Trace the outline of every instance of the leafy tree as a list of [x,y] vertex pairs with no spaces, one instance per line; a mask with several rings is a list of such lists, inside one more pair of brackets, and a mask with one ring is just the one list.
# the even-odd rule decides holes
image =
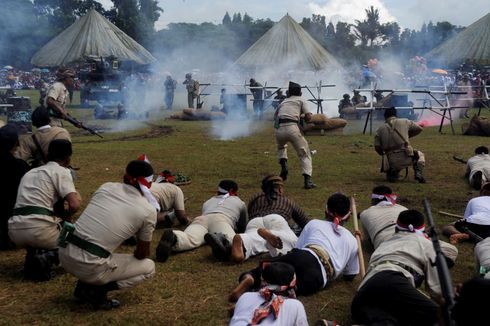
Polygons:
[[232,24],[241,24],[242,22],[242,18],[240,13],[234,13],[232,21]]
[[231,21],[231,20],[230,16],[228,12],[226,12],[224,18],[223,16],[222,24],[225,26],[230,26],[232,22]]

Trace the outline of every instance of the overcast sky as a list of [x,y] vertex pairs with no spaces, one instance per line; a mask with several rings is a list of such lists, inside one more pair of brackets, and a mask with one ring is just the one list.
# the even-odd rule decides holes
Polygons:
[[[381,22],[396,21],[402,28],[419,29],[423,23],[443,21],[447,21],[456,25],[467,26],[490,12],[490,0],[474,0],[470,1],[458,0],[246,0],[242,1],[236,0],[158,0],[164,11],[156,25],[157,30],[164,28],[170,23],[180,22],[195,23],[210,22],[220,24],[224,15],[228,11],[231,15],[235,12],[246,13],[254,19],[262,19],[269,18],[274,21],[278,21],[287,13],[299,22],[305,17],[309,17],[313,14],[320,14],[326,16],[327,20],[335,23],[339,20],[349,22],[365,18],[365,9],[372,5],[380,10]],[[109,0],[99,0],[106,8],[110,8],[113,2]]]

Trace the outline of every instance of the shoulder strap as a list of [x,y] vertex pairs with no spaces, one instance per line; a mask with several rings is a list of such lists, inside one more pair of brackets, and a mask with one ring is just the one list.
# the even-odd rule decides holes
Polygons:
[[405,138],[395,127],[391,122],[392,121],[388,122],[388,124],[395,133],[402,139],[405,144],[408,144],[408,142]]

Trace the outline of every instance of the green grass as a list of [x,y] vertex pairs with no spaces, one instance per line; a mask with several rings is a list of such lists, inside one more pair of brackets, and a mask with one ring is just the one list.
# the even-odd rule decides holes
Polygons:
[[[192,251],[171,256],[166,263],[157,263],[157,272],[153,279],[133,289],[112,294],[123,302],[122,308],[112,311],[94,311],[86,306],[79,306],[72,296],[76,278],[59,270],[60,275],[48,283],[33,283],[22,280],[23,250],[0,252],[0,324],[107,324],[226,325],[228,321],[226,296],[236,284],[240,273],[255,266],[260,258],[254,258],[241,265],[216,262],[209,247],[202,247]],[[70,127],[73,136],[74,152],[72,165],[80,168],[76,185],[82,196],[84,207],[98,186],[107,181],[121,181],[126,163],[143,153],[147,153],[156,171],[168,169],[174,172],[180,171],[192,178],[192,183],[182,188],[188,200],[185,207],[191,217],[200,215],[202,203],[215,192],[220,178],[234,178],[240,186],[239,195],[245,202],[260,189],[260,180],[267,174],[280,172],[276,161],[272,122],[257,122],[254,135],[231,141],[215,140],[209,133],[211,122],[188,122],[162,119],[161,114],[154,112],[152,125],[172,127],[173,132],[159,137],[133,140],[119,140],[129,135],[142,137],[156,127],[139,122],[137,130],[121,133],[105,133],[102,140]],[[313,158],[313,179],[319,188],[307,191],[301,188],[303,181],[295,152],[290,153],[290,176],[286,184],[286,194],[299,203],[311,217],[322,218],[326,199],[332,192],[341,191],[356,198],[358,213],[369,206],[372,186],[384,183],[384,176],[378,172],[380,159],[372,147],[372,136],[357,134],[308,137],[310,147],[319,151]],[[462,215],[468,200],[478,194],[467,185],[464,176],[464,165],[451,159],[454,154],[469,158],[476,146],[488,143],[488,138],[452,136],[446,126],[446,134],[439,134],[436,128],[428,128],[413,140],[414,147],[423,151],[427,160],[426,176],[429,183],[422,185],[415,182],[411,170],[408,180],[391,185],[400,197],[399,202],[407,207],[422,210],[422,201],[425,195],[430,199],[437,224],[441,226],[453,220],[436,214],[440,209]],[[305,306],[310,323],[319,318],[335,319],[342,324],[350,322],[350,303],[360,281],[358,277],[352,284],[338,280],[316,295],[300,298]],[[461,282],[475,275],[472,244],[461,244],[459,257],[452,273],[454,282]],[[91,110],[74,110],[69,111],[91,125],[106,126],[115,125],[115,121],[91,121]],[[156,230],[152,244],[154,250],[163,230]],[[33,103],[37,101],[35,92],[21,93],[32,97]],[[132,247],[123,247],[122,251],[131,253]]]

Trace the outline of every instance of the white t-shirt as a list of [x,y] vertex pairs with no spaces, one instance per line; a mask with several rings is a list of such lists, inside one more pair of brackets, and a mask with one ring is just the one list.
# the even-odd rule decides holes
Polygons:
[[466,221],[473,224],[486,225],[490,225],[490,196],[482,196],[471,199],[468,203],[464,215]]
[[[298,299],[285,298],[285,300],[281,306],[278,317],[276,320],[272,314],[263,320],[260,325],[294,326],[307,326],[308,324],[305,310],[303,305]],[[257,292],[247,292],[240,297],[235,307],[234,314],[230,322],[229,326],[244,326],[249,325],[252,320],[253,314],[256,308],[257,308],[266,300]]]
[[320,264],[326,285],[327,279],[326,273],[322,264],[314,252],[304,247],[310,244],[320,245],[330,256],[335,272],[335,276],[337,277],[343,274],[348,275],[355,275],[359,273],[359,264],[357,251],[358,249],[356,238],[346,228],[339,226],[338,234],[334,230],[335,224],[331,222],[316,219],[310,221],[305,227],[297,241],[296,248],[307,250],[314,254]]
[[469,173],[469,178],[471,181],[475,172],[480,171],[484,173],[484,175],[488,175],[486,174],[490,172],[490,155],[488,154],[478,154],[468,159],[467,164],[467,169]]

